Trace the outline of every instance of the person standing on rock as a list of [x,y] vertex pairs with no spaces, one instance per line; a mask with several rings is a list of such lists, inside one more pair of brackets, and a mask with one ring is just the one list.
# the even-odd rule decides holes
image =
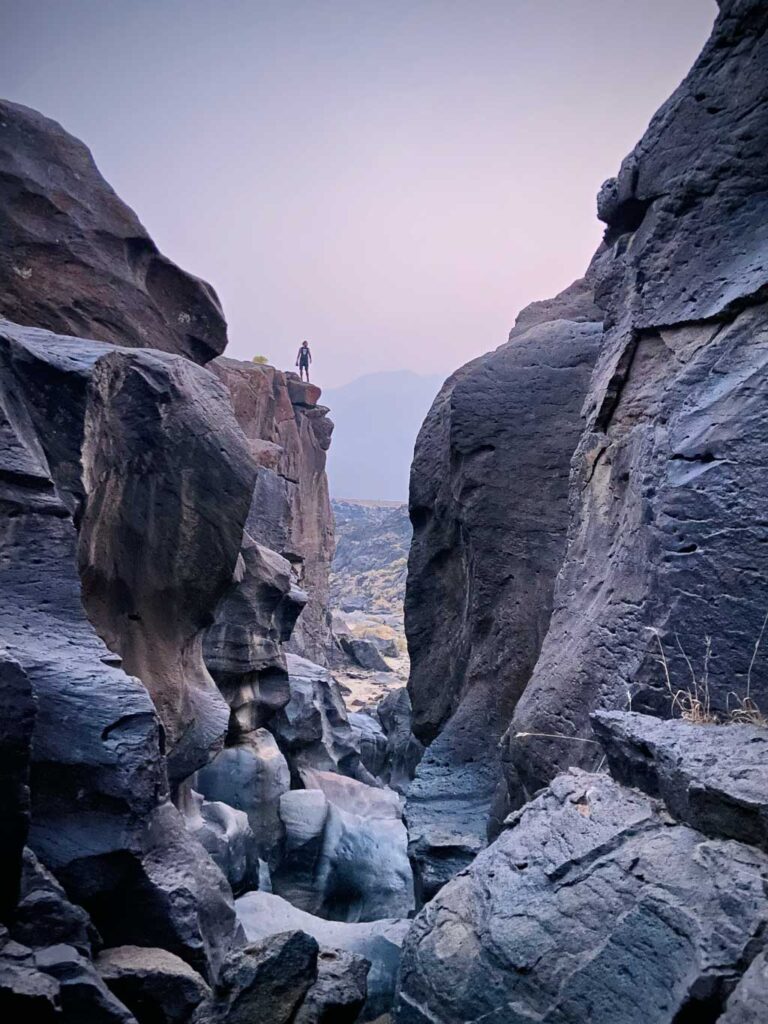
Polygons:
[[309,366],[312,361],[311,352],[307,341],[304,339],[298,351],[296,363],[300,371],[300,378],[309,382]]

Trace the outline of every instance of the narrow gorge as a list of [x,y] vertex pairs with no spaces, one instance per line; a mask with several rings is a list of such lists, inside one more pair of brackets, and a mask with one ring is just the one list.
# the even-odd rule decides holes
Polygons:
[[334,428],[320,388],[267,363],[226,357],[227,322],[214,289],[173,264],[101,175],[85,145],[37,111],[0,99],[0,765],[0,1015],[3,1021],[123,1024],[758,1024],[768,1021],[768,495],[768,7],[760,0],[721,0],[711,37],[691,70],[597,199],[605,237],[580,281],[521,312],[504,345],[456,370],[441,388],[415,442],[408,512],[396,503],[331,500],[325,468]]

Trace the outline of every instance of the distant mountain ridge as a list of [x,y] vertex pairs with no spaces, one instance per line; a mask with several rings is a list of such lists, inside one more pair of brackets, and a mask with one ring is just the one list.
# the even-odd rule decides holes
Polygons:
[[331,408],[331,416],[336,426],[327,465],[331,496],[335,498],[407,502],[410,467],[417,433],[444,379],[443,374],[419,375],[407,369],[365,375],[341,387],[324,390],[322,402]]

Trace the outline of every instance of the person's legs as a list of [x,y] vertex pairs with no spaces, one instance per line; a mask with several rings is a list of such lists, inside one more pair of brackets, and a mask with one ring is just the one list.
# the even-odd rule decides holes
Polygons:
[[300,364],[300,379],[309,382],[309,367],[308,363],[302,361]]

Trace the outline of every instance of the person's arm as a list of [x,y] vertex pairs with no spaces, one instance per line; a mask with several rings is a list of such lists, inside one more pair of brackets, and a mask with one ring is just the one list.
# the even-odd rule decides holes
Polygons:
[[308,347],[307,351],[308,357],[310,363],[312,362],[312,358],[311,351]]
[[298,349],[295,365],[298,366],[300,362],[301,352],[301,348]]

